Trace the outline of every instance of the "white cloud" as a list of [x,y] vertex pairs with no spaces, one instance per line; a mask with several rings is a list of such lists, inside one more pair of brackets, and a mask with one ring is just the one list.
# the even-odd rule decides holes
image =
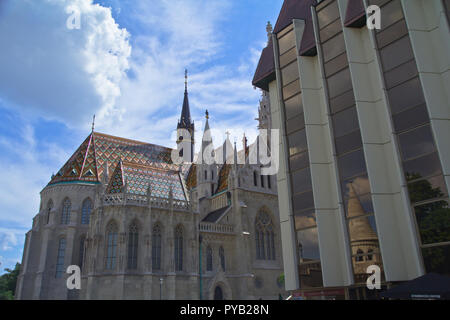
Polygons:
[[[0,3],[0,70],[0,94],[4,100],[22,110],[52,119],[59,119],[72,126],[84,122],[96,112],[100,118],[119,112],[115,107],[115,100],[120,94],[120,82],[126,71],[131,48],[128,42],[128,32],[124,29],[120,29],[112,17],[110,9],[92,4],[92,0],[47,0],[43,1],[25,0],[19,1],[7,0]],[[66,11],[72,5],[79,9],[81,20],[80,29],[67,29],[66,22],[70,15]]]

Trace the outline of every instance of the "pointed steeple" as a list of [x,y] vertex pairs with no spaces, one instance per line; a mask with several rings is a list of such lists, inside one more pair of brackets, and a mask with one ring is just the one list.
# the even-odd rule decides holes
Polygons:
[[205,115],[206,123],[205,121],[205,126],[203,134],[202,143],[202,153],[206,147],[211,143],[212,143],[212,139],[210,130],[209,121],[209,115],[208,110],[206,110]]
[[182,128],[189,129],[193,128],[193,123],[191,119],[189,103],[187,85],[187,70],[185,70],[185,87],[184,98],[183,102],[181,115],[177,128]]

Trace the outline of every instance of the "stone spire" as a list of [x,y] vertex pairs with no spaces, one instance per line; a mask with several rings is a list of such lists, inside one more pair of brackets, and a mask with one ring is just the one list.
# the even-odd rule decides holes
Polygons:
[[192,129],[193,129],[194,125],[191,119],[189,103],[187,85],[187,70],[185,70],[185,88],[184,97],[181,114],[180,120],[179,120],[177,128]]

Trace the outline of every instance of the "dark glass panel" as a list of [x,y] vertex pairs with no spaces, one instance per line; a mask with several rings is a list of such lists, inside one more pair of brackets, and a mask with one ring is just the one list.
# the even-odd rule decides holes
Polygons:
[[358,130],[354,132],[336,139],[336,150],[337,154],[342,154],[361,147],[362,145],[361,135],[360,130]]
[[414,58],[414,57],[409,37],[403,37],[403,38],[387,46],[380,50],[381,61],[382,61],[384,71],[387,71]]
[[425,267],[427,273],[437,273],[449,276],[450,274],[450,245],[445,246],[439,246],[427,248],[422,248],[422,256],[424,261]]
[[309,157],[308,152],[303,152],[305,153],[298,154],[290,157],[289,161],[290,165],[290,168],[291,172],[297,170],[304,168],[309,165]]
[[408,34],[408,32],[405,20],[402,20],[397,22],[393,25],[388,28],[382,29],[381,28],[382,31],[377,34],[376,37],[378,46],[380,49],[394,41],[399,39],[407,34]]
[[[448,195],[443,176],[441,175],[434,177],[425,179],[413,182],[408,184],[408,188],[410,199],[412,203],[416,203],[422,201],[429,200],[437,198],[441,198]],[[418,176],[413,176],[411,177],[407,177],[407,180],[415,180]]]
[[281,55],[289,50],[295,46],[294,37],[294,32],[292,31],[286,34],[286,35],[279,39],[278,38],[279,50],[279,54]]
[[382,30],[386,28],[392,24],[403,18],[403,14],[401,5],[401,1],[391,1],[391,2],[387,4],[381,8],[381,26]]
[[286,119],[290,119],[295,116],[303,112],[303,106],[301,94],[299,94],[289,99],[284,102],[286,114]]
[[341,33],[336,36],[335,37],[330,39],[326,42],[322,44],[323,53],[324,61],[326,62],[330,60],[340,54],[344,52],[345,52],[345,44],[343,36],[343,33]]
[[280,67],[282,68],[288,64],[294,61],[296,61],[297,53],[297,51],[295,47],[294,47],[281,56],[280,57]]
[[352,152],[343,156],[338,157],[338,164],[340,171],[340,175],[343,179],[361,174],[366,172],[366,167],[364,155],[363,150],[358,150],[353,152]]
[[327,77],[348,66],[347,54],[345,53],[344,53],[334,58],[326,63],[325,63],[324,67],[325,71],[325,76]]
[[337,1],[332,1],[331,3],[324,8],[317,12],[317,15],[319,28],[322,28],[329,24],[338,18],[339,18],[339,11],[337,3]]
[[439,201],[431,203],[418,206],[414,208],[416,217],[417,224],[422,244],[427,244],[440,243],[450,241],[450,209],[446,201]]
[[408,132],[404,133],[398,135],[401,152],[403,161],[408,159],[417,157],[421,155],[430,153],[434,151],[435,149],[434,141],[430,126],[426,125],[427,126],[420,127]]
[[424,177],[433,176],[441,173],[441,167],[440,160],[436,151],[435,153],[429,154],[422,157],[407,161],[403,163],[403,167],[406,177]]
[[327,79],[328,88],[329,92],[329,98],[333,98],[353,88],[352,87],[350,72],[349,68],[347,68],[335,74]]
[[412,60],[395,68],[390,71],[385,73],[385,79],[387,90],[418,75],[417,67],[415,60]]
[[345,207],[345,212],[347,217],[354,217],[367,214],[373,214],[374,212],[371,194],[367,194],[362,196],[345,199],[344,205]]
[[421,104],[425,103],[422,88],[418,77],[413,79],[408,81],[391,89],[388,90],[388,94],[391,110],[394,115],[411,107]]
[[299,212],[295,214],[294,218],[295,222],[295,230],[305,229],[306,228],[315,227],[316,225],[316,219],[314,210],[308,210],[300,212]]
[[335,137],[340,137],[350,133],[360,128],[359,126],[357,114],[356,107],[350,108],[335,114],[332,117]]
[[299,78],[298,65],[296,61],[287,66],[281,70],[282,80],[282,82],[283,86],[284,86]]
[[339,18],[332,23],[327,26],[320,31],[320,41],[323,43],[335,35],[342,30],[342,26],[341,21]]
[[334,98],[330,100],[330,108],[332,113],[338,112],[342,110],[355,104],[355,100],[353,90],[351,90]]
[[425,104],[412,108],[406,111],[400,113],[394,116],[393,117],[394,128],[396,132],[399,132],[414,128],[414,127],[425,124],[429,122],[428,112]]
[[311,190],[312,186],[311,179],[311,175],[310,168],[308,167],[304,169],[296,172],[291,173],[292,190],[293,194],[300,193],[310,190]]
[[305,129],[298,131],[288,136],[289,150],[289,154],[292,155],[305,151],[306,151],[307,147],[307,142]]
[[298,80],[288,85],[283,88],[283,98],[286,99],[287,99],[298,93],[300,93],[300,84],[299,80]]
[[368,176],[366,174],[358,177],[354,177],[343,181],[341,182],[341,186],[343,197],[346,199],[350,197],[356,197],[354,196],[361,198],[365,195],[371,192]]
[[310,208],[313,208],[314,206],[313,192],[312,191],[301,194],[298,194],[293,196],[293,209],[294,213]]
[[288,135],[295,131],[302,129],[305,127],[304,115],[303,113],[289,120],[287,120],[286,125],[286,130]]

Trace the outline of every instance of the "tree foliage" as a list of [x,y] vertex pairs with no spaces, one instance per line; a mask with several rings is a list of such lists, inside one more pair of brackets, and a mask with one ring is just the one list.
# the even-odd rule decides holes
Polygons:
[[3,274],[0,278],[0,300],[13,300],[14,298],[15,291],[17,279],[18,276],[20,271],[20,263],[16,263],[15,268],[11,270],[7,268],[4,270],[8,273]]

